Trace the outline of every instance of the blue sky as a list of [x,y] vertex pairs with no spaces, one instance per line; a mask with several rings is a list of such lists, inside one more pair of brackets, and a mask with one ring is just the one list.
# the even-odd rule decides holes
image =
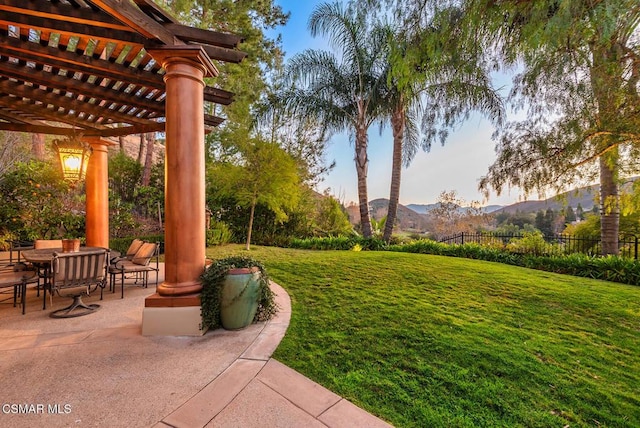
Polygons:
[[[472,116],[467,122],[451,133],[445,145],[434,145],[429,153],[419,152],[409,167],[403,169],[400,199],[401,205],[434,203],[441,192],[455,190],[460,198],[468,202],[479,201],[484,205],[491,204],[507,205],[522,199],[517,190],[504,189],[500,198],[493,193],[486,201],[477,189],[478,181],[486,172],[495,159],[494,142],[490,139],[494,128],[480,116]],[[330,139],[327,161],[336,160],[336,166],[319,186],[318,192],[330,187],[330,192],[345,204],[357,200],[357,178],[353,159],[354,151],[347,134],[337,134]],[[312,38],[307,28],[308,18],[312,10],[323,1],[317,0],[276,0],[291,16],[286,26],[278,28],[276,32],[282,35],[283,47],[288,58],[306,49],[329,49],[324,38]],[[391,169],[392,137],[389,129],[380,135],[378,125],[371,127],[369,133],[369,162],[368,184],[369,200],[389,197]],[[503,77],[501,85],[507,84],[509,80]]]

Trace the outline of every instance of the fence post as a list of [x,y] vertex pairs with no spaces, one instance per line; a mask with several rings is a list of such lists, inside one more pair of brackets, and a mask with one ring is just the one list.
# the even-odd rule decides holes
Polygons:
[[634,235],[634,259],[637,260],[638,260],[638,236],[636,235]]
[[464,232],[462,232],[461,235],[461,245],[464,245]]

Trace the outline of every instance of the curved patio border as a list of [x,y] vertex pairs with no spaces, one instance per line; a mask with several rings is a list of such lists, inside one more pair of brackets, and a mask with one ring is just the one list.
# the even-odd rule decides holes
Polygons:
[[282,426],[379,427],[390,427],[388,424],[300,374],[275,360],[271,356],[286,333],[291,315],[291,301],[285,290],[276,283],[271,283],[279,309],[275,317],[267,322],[255,339],[231,365],[193,397],[158,423],[155,428],[173,427],[238,426],[248,427],[271,426]]

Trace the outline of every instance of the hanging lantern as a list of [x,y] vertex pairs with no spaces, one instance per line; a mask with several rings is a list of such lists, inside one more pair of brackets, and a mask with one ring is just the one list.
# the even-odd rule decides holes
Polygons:
[[65,138],[53,140],[53,145],[54,149],[58,155],[64,179],[74,184],[77,182],[85,179],[88,163],[92,150],[90,146],[81,140],[81,136],[70,136]]

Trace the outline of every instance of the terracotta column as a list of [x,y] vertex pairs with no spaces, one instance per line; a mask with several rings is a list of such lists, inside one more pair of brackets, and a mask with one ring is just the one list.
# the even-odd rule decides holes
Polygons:
[[109,248],[109,212],[108,189],[108,148],[109,142],[96,138],[85,138],[93,150],[88,164],[85,184],[86,192],[86,245]]
[[199,278],[204,269],[206,244],[205,235],[205,167],[204,144],[204,115],[203,96],[205,75],[217,75],[217,70],[203,50],[197,46],[174,46],[148,52],[161,63],[166,72],[164,78],[166,85],[166,141],[165,164],[165,280],[158,288],[158,295],[163,296],[181,296],[200,292],[202,288]]

